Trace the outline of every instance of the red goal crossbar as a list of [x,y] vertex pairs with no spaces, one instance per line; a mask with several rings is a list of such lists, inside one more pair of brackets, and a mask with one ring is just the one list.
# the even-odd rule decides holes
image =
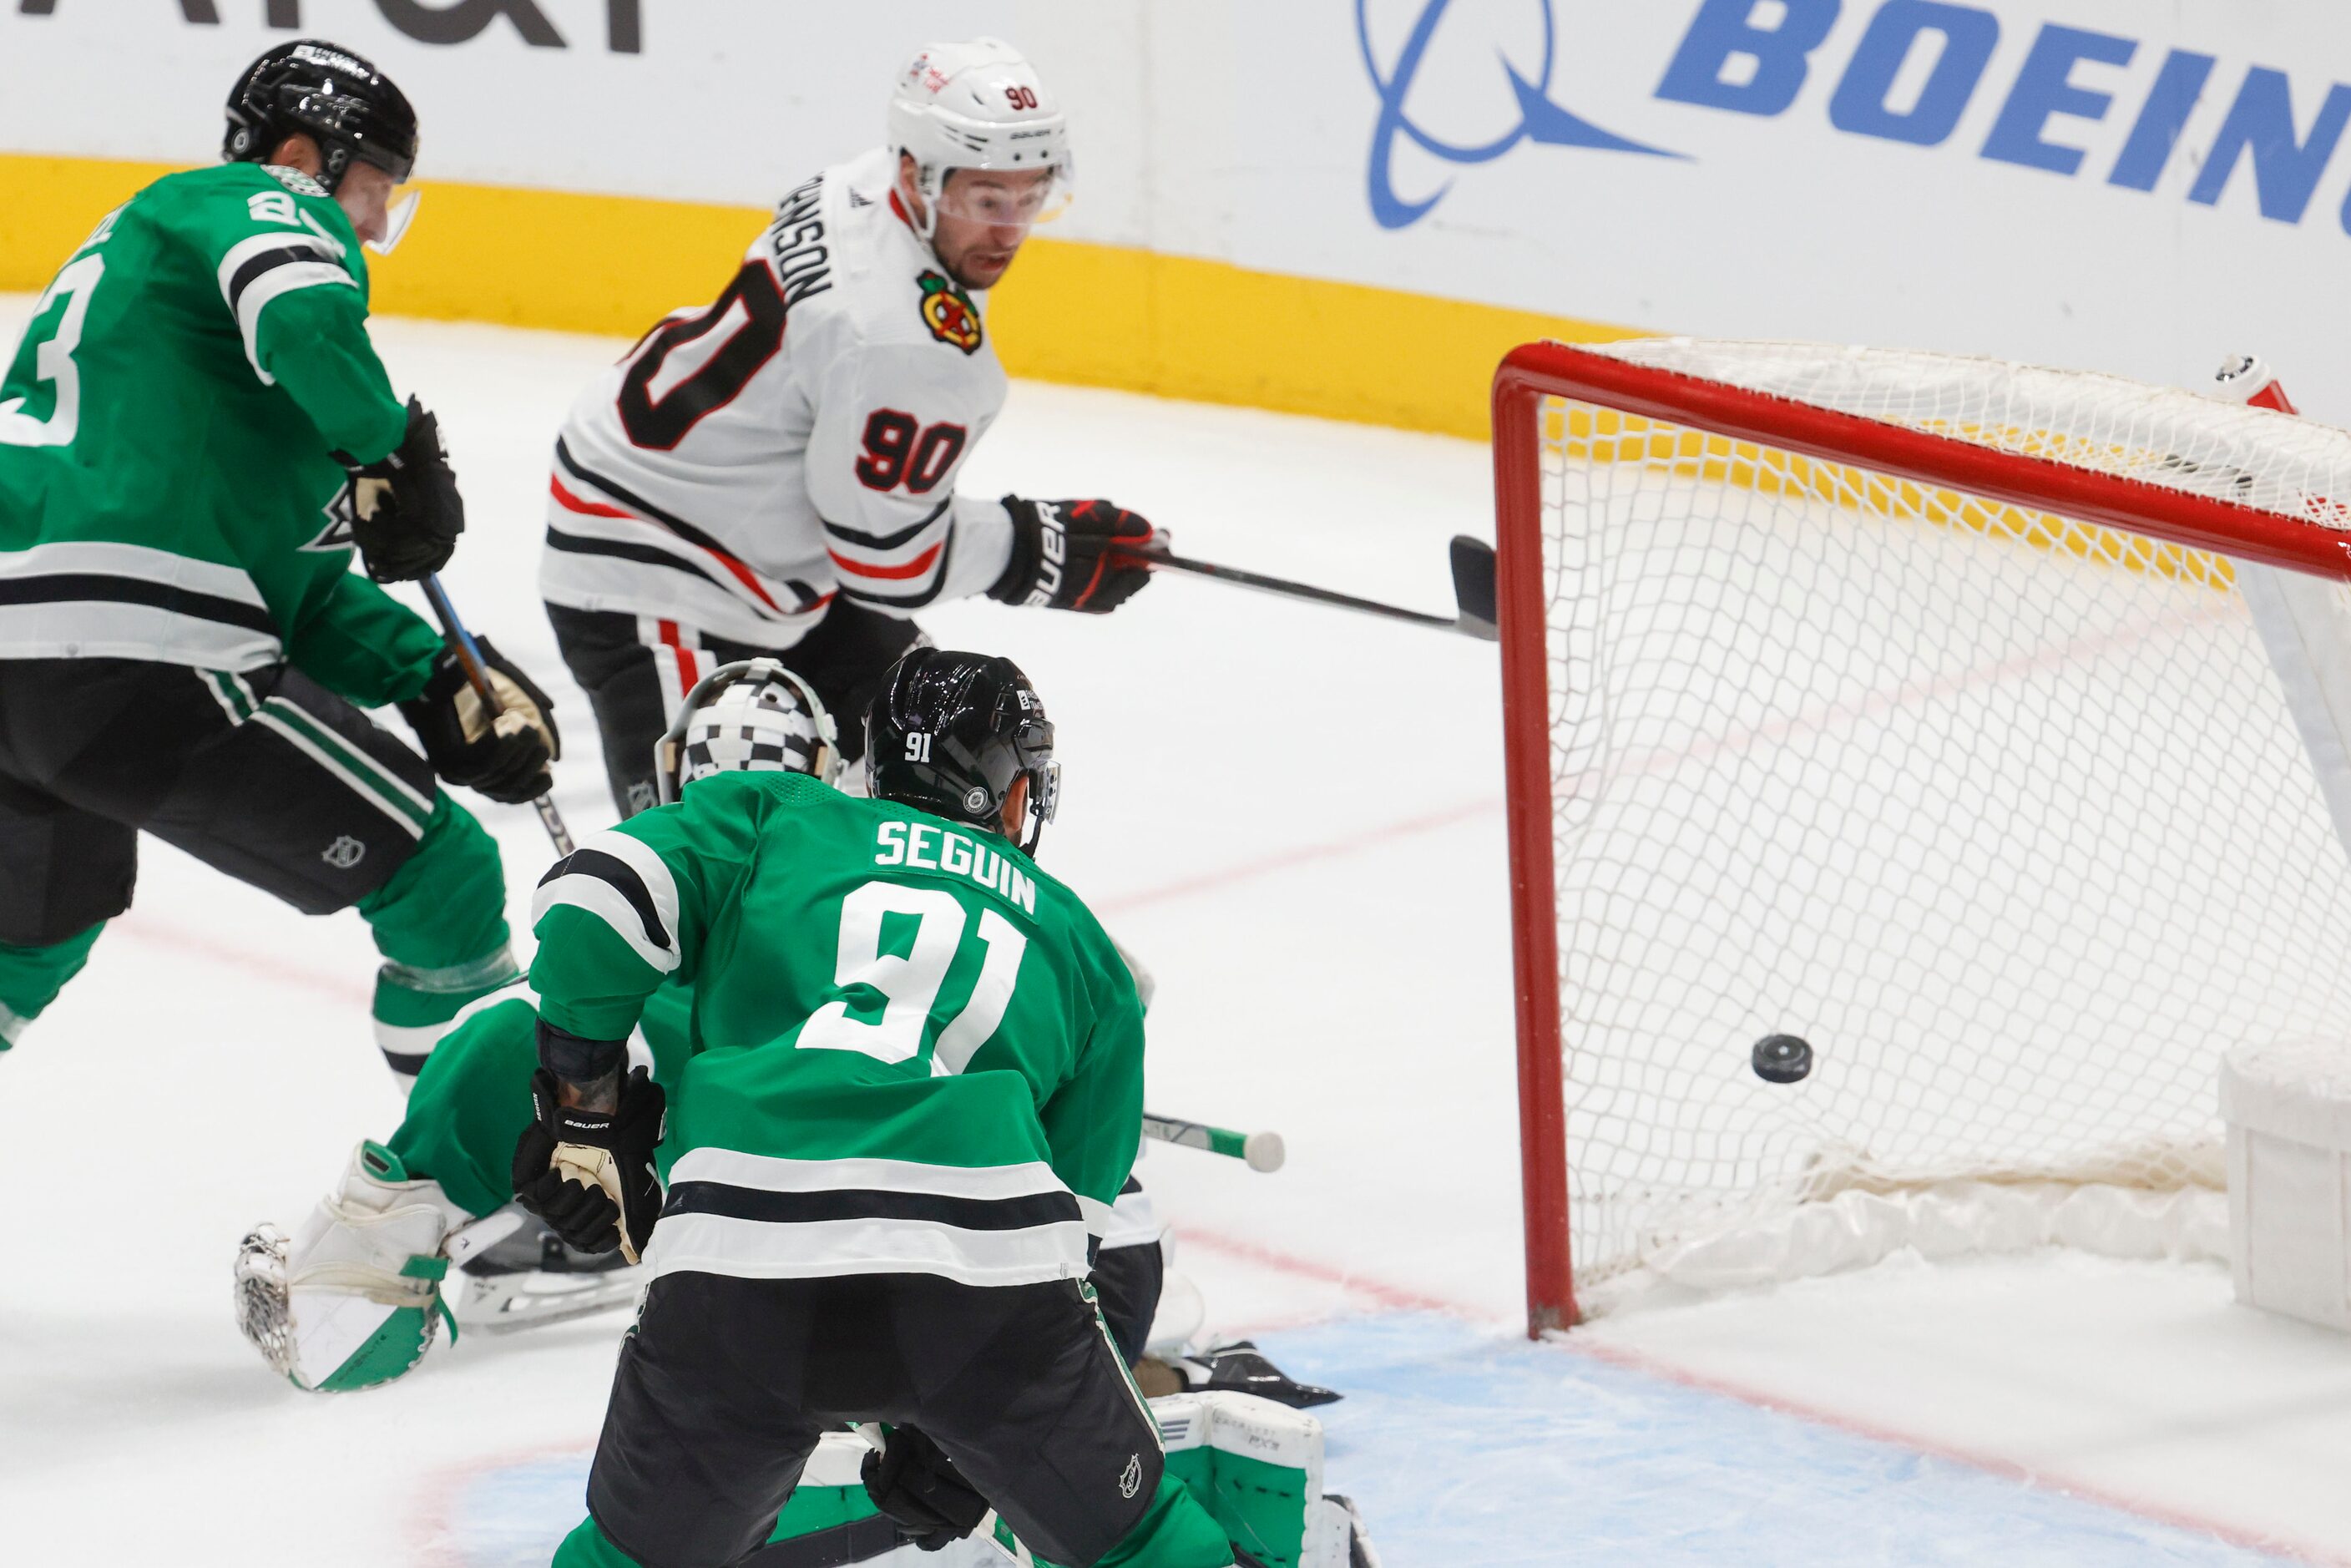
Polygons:
[[2204,550],[2335,579],[2351,578],[2351,534],[2322,524],[1886,423],[1546,341],[1513,350],[1496,372],[1492,391],[1497,537],[1497,591],[1503,683],[1529,1334],[1570,1328],[1578,1319],[1569,1241],[1568,1147],[1562,1063],[1555,869],[1542,457],[1544,399],[1572,400],[1728,438]]

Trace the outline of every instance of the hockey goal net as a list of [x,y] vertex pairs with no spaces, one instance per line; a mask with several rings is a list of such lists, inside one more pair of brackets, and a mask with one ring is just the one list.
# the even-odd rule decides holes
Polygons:
[[[1499,577],[1510,788],[1531,1327],[1563,1327],[1597,1301],[1659,1277],[1719,1286],[1829,1270],[1912,1244],[1929,1253],[2071,1240],[2140,1255],[2226,1253],[2216,1071],[2227,1049],[2260,1039],[2351,1031],[2351,864],[2241,585],[2270,568],[2340,579],[2350,570],[2351,434],[2210,396],[1989,361],[1802,345],[1646,340],[1589,350],[1535,344],[1508,358],[1495,385]],[[1809,1043],[1811,1071],[1792,1083],[1760,1077],[1753,1049],[1775,1033]]]

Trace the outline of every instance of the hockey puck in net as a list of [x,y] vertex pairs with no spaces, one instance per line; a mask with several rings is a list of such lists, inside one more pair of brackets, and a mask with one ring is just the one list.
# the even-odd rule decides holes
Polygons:
[[1753,1071],[1758,1077],[1769,1082],[1784,1084],[1800,1082],[1808,1076],[1813,1065],[1813,1051],[1806,1040],[1797,1035],[1780,1033],[1767,1036],[1757,1041],[1750,1057]]

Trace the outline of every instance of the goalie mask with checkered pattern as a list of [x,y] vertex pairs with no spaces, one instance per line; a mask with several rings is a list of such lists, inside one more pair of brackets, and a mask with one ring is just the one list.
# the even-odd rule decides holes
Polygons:
[[809,775],[830,784],[837,782],[843,767],[834,722],[809,684],[773,658],[759,658],[724,664],[694,685],[656,749],[656,786],[661,804],[674,803],[686,785],[714,774],[733,771],[788,771]]

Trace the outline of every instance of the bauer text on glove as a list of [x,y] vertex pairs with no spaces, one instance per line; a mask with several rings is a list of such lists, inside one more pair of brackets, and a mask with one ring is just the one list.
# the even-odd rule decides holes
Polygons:
[[1103,499],[1033,501],[1008,495],[1002,499],[1014,527],[1008,565],[987,592],[1001,602],[1101,613],[1113,610],[1141,589],[1151,570],[1134,552],[1155,543],[1153,526],[1141,516]]
[[620,1080],[611,1110],[563,1105],[560,1080],[542,1066],[532,1078],[534,1120],[517,1140],[512,1172],[517,1202],[549,1224],[572,1248],[593,1253],[608,1252],[617,1245],[629,1263],[640,1261],[658,1216],[662,1197],[653,1157],[664,1130],[666,1093],[640,1066]]

